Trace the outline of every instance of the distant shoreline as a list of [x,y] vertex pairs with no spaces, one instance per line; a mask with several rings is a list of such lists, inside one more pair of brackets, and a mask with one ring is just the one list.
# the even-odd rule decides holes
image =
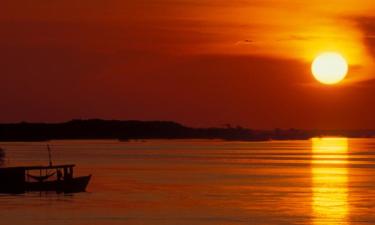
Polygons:
[[255,130],[247,128],[226,126],[225,128],[194,128],[185,126],[175,122],[167,121],[128,121],[108,120],[93,119],[89,120],[74,120],[62,123],[27,123],[27,122],[8,124],[0,124],[0,141],[14,141],[31,142],[57,140],[118,140],[122,141],[137,140],[153,140],[157,139],[176,140],[192,139],[203,140],[212,140],[217,139],[227,141],[247,141],[251,142],[277,140],[307,140],[314,137],[327,136],[333,136],[353,138],[368,138],[375,137],[375,130],[308,130],[286,129],[264,130]]

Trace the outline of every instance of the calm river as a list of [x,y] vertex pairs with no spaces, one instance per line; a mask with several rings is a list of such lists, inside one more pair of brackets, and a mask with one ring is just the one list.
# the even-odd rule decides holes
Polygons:
[[93,141],[59,141],[28,143],[14,142],[0,142],[0,147],[6,149],[6,166],[33,165],[48,165],[47,143],[52,147],[53,164],[73,163],[77,165],[75,175],[93,174],[87,193],[67,195],[58,195],[54,193],[31,193],[23,195],[0,195],[0,224],[9,225],[115,225],[119,224],[144,225],[225,225],[248,224],[262,225],[285,224],[312,224],[316,225],[351,224],[375,224],[375,139],[324,138],[304,141],[244,142],[203,141],[190,140],[176,141],[161,140],[141,142]]

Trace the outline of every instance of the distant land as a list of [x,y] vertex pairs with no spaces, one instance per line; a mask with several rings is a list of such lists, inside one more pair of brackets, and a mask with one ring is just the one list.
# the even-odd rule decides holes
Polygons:
[[324,136],[340,136],[356,138],[375,137],[375,130],[301,130],[293,129],[257,130],[227,125],[221,128],[194,128],[185,126],[175,122],[167,121],[127,121],[109,120],[91,119],[89,120],[73,120],[68,122],[58,123],[29,123],[25,122],[8,124],[0,124],[0,141],[41,141],[71,139],[116,139],[124,141],[133,140],[162,139],[218,139],[230,141],[257,141],[280,140],[305,140],[313,137]]

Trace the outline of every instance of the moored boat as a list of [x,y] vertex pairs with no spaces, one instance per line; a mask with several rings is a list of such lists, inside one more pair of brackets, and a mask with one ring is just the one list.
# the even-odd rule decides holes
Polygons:
[[73,177],[73,172],[74,164],[69,164],[67,165],[34,166],[24,167],[10,167],[0,168],[0,193],[10,193],[14,194],[37,191],[37,192],[48,191],[54,191],[58,193],[70,193],[85,192],[92,175],[77,177]]

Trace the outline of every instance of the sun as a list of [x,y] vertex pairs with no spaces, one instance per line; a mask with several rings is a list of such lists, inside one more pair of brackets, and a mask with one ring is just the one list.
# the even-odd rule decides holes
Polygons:
[[337,84],[343,80],[346,76],[348,72],[348,64],[346,60],[343,56],[338,53],[334,52],[327,52],[323,53],[316,57],[312,64],[311,69],[315,79],[324,84],[329,85]]

